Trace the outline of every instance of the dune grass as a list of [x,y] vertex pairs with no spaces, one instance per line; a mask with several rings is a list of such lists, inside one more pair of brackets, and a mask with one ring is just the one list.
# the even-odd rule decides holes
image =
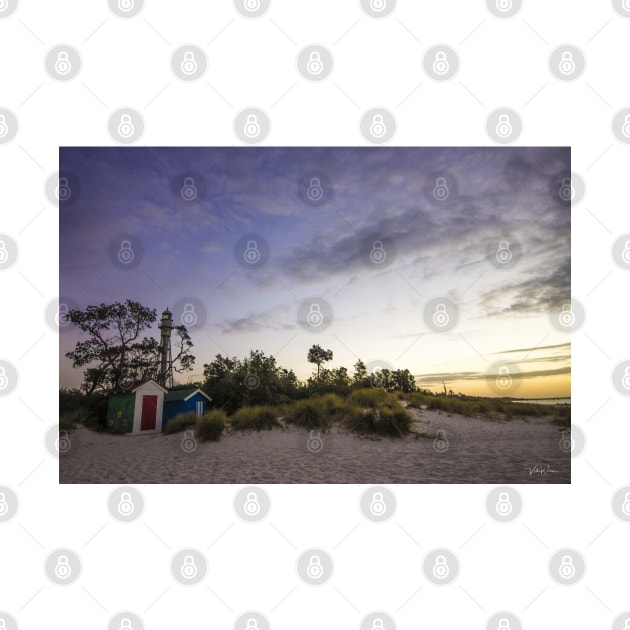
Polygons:
[[448,413],[456,413],[464,416],[502,414],[504,418],[509,419],[516,417],[531,417],[554,416],[559,423],[570,421],[571,415],[571,405],[561,406],[514,402],[506,399],[498,399],[455,396],[440,396],[423,393],[412,393],[404,396],[411,406],[420,408],[425,405],[428,409],[444,411]]
[[180,432],[196,426],[198,417],[193,411],[180,414],[168,422],[165,429],[165,434],[170,434]]
[[231,429],[239,431],[248,430],[253,430],[260,431],[264,429],[269,430],[273,428],[282,426],[277,419],[279,413],[278,408],[267,406],[254,405],[256,406],[246,406],[241,408],[230,417]]
[[178,415],[168,423],[165,430],[165,434],[172,434],[190,429],[194,429],[197,437],[203,441],[219,441],[223,433],[227,419],[225,413],[220,410],[211,410],[199,418],[194,412],[188,412]]
[[196,429],[196,434],[199,439],[203,441],[219,441],[221,438],[226,424],[227,418],[225,412],[218,410],[212,410],[207,412],[197,420]]

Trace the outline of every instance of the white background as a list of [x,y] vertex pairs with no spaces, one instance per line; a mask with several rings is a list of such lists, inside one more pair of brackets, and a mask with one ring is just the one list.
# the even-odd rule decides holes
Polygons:
[[[255,21],[243,18],[228,0],[208,2],[148,0],[139,16],[125,21],[111,13],[105,1],[21,2],[15,14],[0,21],[0,105],[17,113],[20,125],[16,139],[0,148],[0,231],[14,236],[21,248],[18,263],[0,274],[2,296],[0,357],[18,366],[20,386],[0,403],[0,483],[14,488],[21,502],[17,517],[0,526],[0,610],[11,612],[24,630],[53,625],[65,629],[104,628],[116,611],[134,610],[149,628],[230,628],[239,613],[252,609],[265,613],[275,629],[356,628],[369,610],[387,610],[401,628],[482,628],[495,610],[513,610],[528,629],[609,627],[616,616],[630,607],[627,575],[630,564],[629,526],[616,518],[609,507],[613,492],[630,481],[628,401],[613,389],[609,374],[616,363],[630,356],[628,336],[629,276],[615,265],[609,251],[616,237],[630,230],[627,213],[630,149],[616,140],[609,126],[616,111],[630,105],[626,65],[630,55],[630,21],[616,14],[610,2],[526,1],[516,17],[498,20],[480,0],[426,1],[400,0],[393,14],[379,21],[364,14],[357,0],[273,1],[269,12]],[[398,126],[393,145],[486,145],[485,117],[498,106],[514,107],[525,121],[519,145],[571,145],[573,169],[586,181],[586,197],[572,209],[572,294],[586,305],[587,322],[573,337],[573,422],[586,433],[586,448],[573,462],[571,486],[523,486],[524,511],[516,522],[500,525],[487,516],[484,502],[490,486],[400,486],[392,488],[398,499],[398,512],[385,524],[365,521],[357,504],[363,488],[354,486],[270,486],[270,515],[258,525],[241,522],[231,507],[236,486],[141,486],[147,504],[142,518],[123,526],[110,517],[105,503],[112,486],[58,486],[58,462],[44,447],[44,432],[57,422],[58,336],[44,322],[45,306],[58,295],[58,210],[44,196],[44,182],[57,169],[59,145],[113,145],[105,126],[110,113],[123,105],[141,110],[146,124],[142,145],[239,145],[231,124],[238,111],[251,105],[264,109],[272,119],[268,145],[363,145],[358,122],[364,110],[380,105],[394,112]],[[463,567],[456,583],[442,589],[427,583],[420,570],[423,554],[441,545],[457,552]],[[312,588],[298,581],[294,566],[299,552],[312,545],[331,551],[336,573],[326,585]],[[179,548],[191,546],[206,552],[209,574],[202,585],[187,588],[173,582],[168,561]],[[55,587],[43,573],[46,553],[62,545],[76,549],[83,561],[82,577],[70,587]],[[172,75],[168,61],[175,47],[192,42],[206,49],[210,65],[204,79],[187,85]],[[588,563],[585,578],[577,586],[561,587],[548,577],[547,559],[559,547],[575,547]],[[309,43],[322,43],[333,51],[336,69],[323,83],[308,83],[296,72],[295,57]],[[44,54],[59,42],[78,47],[84,63],[80,75],[68,84],[54,82],[44,71]],[[458,76],[445,83],[434,83],[422,70],[422,52],[437,42],[455,47],[462,61]],[[586,72],[575,82],[561,83],[547,69],[548,54],[561,43],[573,43],[586,54]]]

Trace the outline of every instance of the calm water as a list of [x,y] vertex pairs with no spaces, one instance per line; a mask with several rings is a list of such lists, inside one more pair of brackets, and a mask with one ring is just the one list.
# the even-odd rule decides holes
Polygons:
[[517,400],[511,401],[517,403],[531,403],[535,404],[558,405],[562,405],[571,404],[571,400],[570,396],[565,398],[536,399]]

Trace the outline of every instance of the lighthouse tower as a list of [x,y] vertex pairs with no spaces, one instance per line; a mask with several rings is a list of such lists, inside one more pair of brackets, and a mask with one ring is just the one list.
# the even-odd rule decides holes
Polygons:
[[165,387],[173,387],[171,343],[171,334],[173,327],[172,312],[167,308],[162,314],[161,320],[158,326],[161,332],[160,355],[160,364],[159,383]]

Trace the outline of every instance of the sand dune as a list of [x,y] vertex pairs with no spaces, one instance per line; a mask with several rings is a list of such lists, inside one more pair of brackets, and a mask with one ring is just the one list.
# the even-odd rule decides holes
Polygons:
[[60,460],[60,483],[104,483],[127,484],[162,483],[363,483],[375,484],[426,483],[570,483],[570,454],[561,449],[562,431],[546,418],[500,421],[408,408],[415,420],[413,434],[403,439],[360,437],[336,427],[327,434],[315,434],[289,427],[285,430],[227,433],[219,443],[185,441],[191,434],[124,436],[97,433],[79,427],[71,433],[72,448]]

